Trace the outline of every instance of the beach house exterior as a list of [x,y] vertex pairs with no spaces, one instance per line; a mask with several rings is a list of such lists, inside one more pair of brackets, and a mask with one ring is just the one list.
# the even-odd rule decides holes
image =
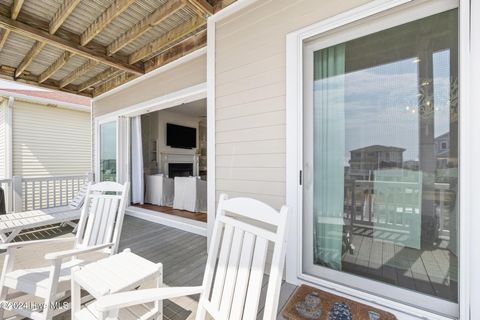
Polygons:
[[[290,209],[288,245],[285,280],[294,285],[306,283],[343,296],[390,311],[400,319],[480,319],[480,275],[476,271],[480,258],[475,236],[480,224],[476,211],[475,191],[480,180],[480,168],[475,165],[480,149],[475,137],[480,135],[478,107],[480,72],[480,2],[473,0],[357,0],[333,1],[303,0],[240,0],[233,2],[206,2],[215,8],[195,31],[166,46],[153,58],[132,44],[123,53],[136,61],[143,61],[145,74],[133,74],[138,65],[118,64],[125,70],[119,75],[101,76],[110,69],[99,69],[91,81],[85,78],[63,88],[92,96],[92,167],[96,180],[131,181],[133,191],[127,213],[133,216],[210,237],[218,198],[221,193],[258,199],[277,209],[286,203]],[[206,181],[206,221],[171,215],[160,205],[155,209],[142,207],[144,182],[145,157],[155,163],[163,190],[167,189],[170,166]],[[160,151],[159,147],[169,136],[141,141],[142,116],[166,110],[192,116],[197,135],[187,154],[183,144]],[[200,122],[207,134],[201,144]],[[102,43],[108,43],[111,34],[103,34]],[[171,124],[187,126],[179,120],[169,120]],[[192,12],[182,11],[187,21]],[[102,56],[102,63],[114,63]]]
[[3,149],[0,153],[3,157],[0,162],[0,177],[25,176],[80,175],[90,171],[91,156],[90,137],[90,103],[88,98],[78,97],[56,92],[7,89],[0,89],[0,94],[2,101],[0,109],[1,116],[0,135]]
[[[42,90],[0,88],[0,185],[3,189],[5,201],[5,210],[9,212],[42,207],[67,201],[68,195],[74,192],[87,178],[91,170],[91,124],[90,101],[87,97],[76,96],[65,93]],[[59,201],[55,201],[44,193],[52,188],[56,189],[55,196]],[[16,187],[21,189],[16,196],[14,191]]]

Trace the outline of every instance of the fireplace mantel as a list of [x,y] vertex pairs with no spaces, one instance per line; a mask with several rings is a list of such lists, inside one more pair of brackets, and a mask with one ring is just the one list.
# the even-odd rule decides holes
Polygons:
[[195,155],[181,154],[172,154],[162,153],[161,158],[163,170],[163,172],[167,175],[169,174],[168,169],[169,164],[172,163],[189,163],[193,164],[193,172],[195,176],[198,176],[198,155],[194,154]]

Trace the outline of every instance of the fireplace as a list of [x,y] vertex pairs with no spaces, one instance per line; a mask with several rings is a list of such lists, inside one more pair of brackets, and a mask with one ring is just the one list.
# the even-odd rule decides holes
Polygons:
[[171,178],[180,177],[184,177],[193,176],[193,163],[169,163],[168,166],[168,176]]

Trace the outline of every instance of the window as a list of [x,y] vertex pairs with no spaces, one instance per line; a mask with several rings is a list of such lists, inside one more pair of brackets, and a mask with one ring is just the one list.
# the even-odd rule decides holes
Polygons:
[[458,10],[454,9],[328,47],[319,38],[305,45],[303,130],[304,134],[303,155],[305,176],[312,176],[303,184],[303,273],[340,282],[359,289],[426,308],[434,308],[421,302],[424,296],[451,305],[458,303],[458,131]]
[[99,125],[99,130],[99,171],[99,181],[116,181],[117,163],[117,145],[116,141],[117,133],[117,125],[116,121],[107,122]]

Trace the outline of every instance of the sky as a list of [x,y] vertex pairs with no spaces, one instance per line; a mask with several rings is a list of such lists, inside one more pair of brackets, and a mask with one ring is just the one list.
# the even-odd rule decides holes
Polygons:
[[0,88],[7,89],[17,89],[30,90],[49,91],[39,87],[25,84],[20,83],[12,81],[0,79]]
[[[374,145],[394,146],[406,149],[403,155],[403,161],[409,160],[418,161],[420,141],[419,134],[419,120],[418,107],[419,101],[418,59],[411,58],[363,69],[345,74],[337,78],[333,77],[322,80],[317,80],[315,84],[315,99],[321,107],[321,102],[330,100],[330,108],[320,109],[316,119],[317,124],[323,123],[323,130],[328,130],[328,120],[333,124],[336,120],[342,127],[345,137],[344,164],[348,166],[351,150]],[[450,56],[449,50],[433,53],[433,80],[434,92],[434,138],[450,131],[450,108],[449,104],[450,86]],[[330,94],[325,96],[322,87],[328,87]],[[342,110],[340,113],[334,110]]]

